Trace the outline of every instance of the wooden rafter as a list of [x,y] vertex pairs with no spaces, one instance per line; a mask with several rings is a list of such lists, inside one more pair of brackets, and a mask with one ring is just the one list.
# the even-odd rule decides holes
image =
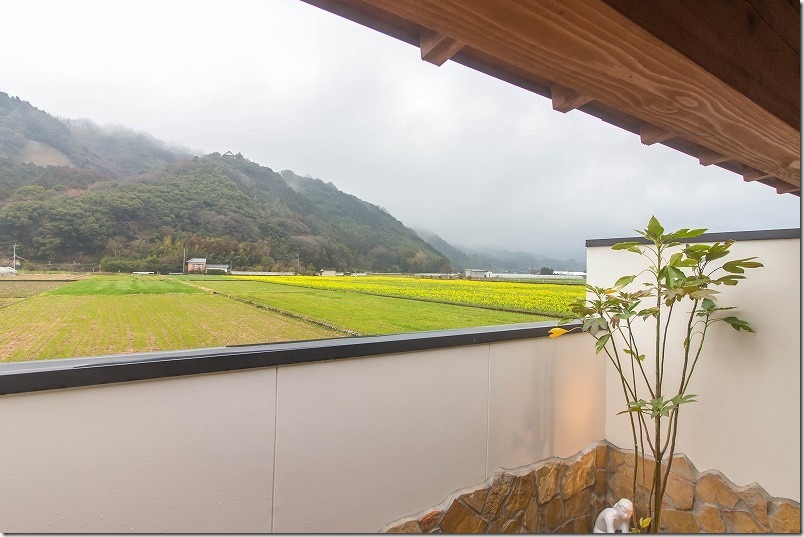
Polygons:
[[[784,0],[735,0],[704,3],[657,0],[412,0],[304,0],[419,46],[428,61],[456,61],[551,98],[556,109],[566,111],[577,108],[640,135],[643,143],[661,143],[737,173],[750,168],[763,175],[759,181],[783,191],[800,192],[800,130],[798,97],[800,93],[797,24],[786,20],[791,12],[800,17]],[[700,36],[706,26],[684,17],[720,22],[716,36]],[[732,38],[739,35],[741,55],[729,56]],[[688,21],[694,29],[685,33],[685,43],[673,38]],[[716,60],[705,57],[710,45],[717,53]],[[652,5],[667,15],[663,18],[652,15]],[[425,50],[428,37],[436,41],[430,53]],[[754,77],[754,70],[767,70]]]
[[554,83],[551,87],[551,94],[552,106],[554,110],[564,113],[571,111],[592,101],[591,97],[579,93],[575,91]]
[[423,29],[419,35],[419,43],[422,59],[439,66],[455,55],[463,46],[463,44],[447,36],[431,30]]
[[646,145],[652,145],[656,143],[663,142],[675,137],[674,133],[669,132],[647,123],[641,123],[639,131],[641,142]]
[[746,182],[750,182],[757,181],[761,179],[766,179],[770,177],[770,174],[745,166],[743,166],[743,177]]
[[709,150],[705,148],[701,148],[698,156],[700,164],[704,166],[708,166],[713,164],[717,164],[731,160],[730,158],[714,151]]

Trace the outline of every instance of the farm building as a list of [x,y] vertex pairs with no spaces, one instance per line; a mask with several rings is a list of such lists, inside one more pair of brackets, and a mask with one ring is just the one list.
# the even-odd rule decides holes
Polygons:
[[204,273],[207,268],[207,262],[206,258],[193,258],[187,261],[187,273]]
[[202,274],[211,271],[220,271],[228,273],[230,268],[228,264],[208,264],[206,258],[193,258],[187,261],[187,272],[190,273]]
[[487,278],[491,277],[492,273],[493,272],[485,270],[479,269],[465,269],[465,274],[464,272],[465,277],[470,278]]

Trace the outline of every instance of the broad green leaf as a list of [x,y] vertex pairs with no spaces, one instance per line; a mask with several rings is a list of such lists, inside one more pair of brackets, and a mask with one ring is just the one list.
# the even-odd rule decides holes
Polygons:
[[715,284],[722,284],[726,285],[733,286],[738,284],[738,280],[745,279],[745,276],[730,274],[731,275],[724,276],[714,281]]
[[636,241],[626,241],[628,242],[623,242],[614,244],[611,248],[613,250],[626,250],[633,247],[641,245],[640,244],[640,243]]
[[610,334],[604,334],[604,335],[600,337],[597,341],[595,346],[596,352],[596,354],[599,354],[601,350],[605,347],[606,343],[610,340],[611,336]]
[[735,274],[740,274],[744,273],[744,269],[740,265],[733,261],[725,263],[722,267],[724,271]]
[[645,231],[648,237],[654,240],[657,240],[661,238],[662,233],[664,233],[664,229],[654,215],[652,216]]
[[671,399],[672,403],[676,405],[676,406],[687,403],[696,402],[695,397],[698,397],[693,394],[683,395],[685,394],[678,394]]
[[644,317],[652,316],[655,317],[659,312],[659,308],[655,306],[653,307],[644,309],[637,312],[637,316]]
[[636,277],[635,275],[629,275],[631,276],[626,276],[619,278],[616,282],[614,286],[616,288],[621,288],[626,286],[633,282]]
[[731,316],[721,319],[731,325],[734,329],[738,331],[743,330],[750,332],[756,332],[750,327],[749,323],[736,317]]
[[710,312],[714,310],[716,306],[715,302],[709,298],[704,298],[701,304],[701,308],[706,311]]
[[674,254],[673,254],[668,261],[667,264],[673,266],[678,266],[678,263],[682,261],[683,257],[683,253],[678,252]]
[[732,273],[740,274],[744,273],[744,269],[749,268],[758,268],[763,267],[762,263],[757,262],[752,260],[757,258],[755,256],[750,258],[740,259],[727,262],[722,267],[725,271]]
[[706,229],[701,228],[691,229],[683,228],[667,236],[672,240],[683,240],[697,237],[701,235],[706,232]]
[[711,289],[707,289],[698,289],[689,293],[690,297],[697,299],[713,299],[719,292],[715,290]]

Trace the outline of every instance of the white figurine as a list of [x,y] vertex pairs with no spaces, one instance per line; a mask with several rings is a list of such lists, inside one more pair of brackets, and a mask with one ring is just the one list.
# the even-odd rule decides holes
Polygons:
[[598,516],[593,529],[593,533],[615,533],[620,530],[623,533],[630,533],[630,520],[633,514],[633,504],[629,499],[622,498],[612,507],[604,509]]

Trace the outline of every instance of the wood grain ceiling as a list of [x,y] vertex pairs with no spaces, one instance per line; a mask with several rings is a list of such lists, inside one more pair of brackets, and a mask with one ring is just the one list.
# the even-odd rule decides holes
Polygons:
[[800,6],[792,0],[303,0],[321,8],[419,47],[422,59],[440,66],[449,59],[551,99],[555,110],[565,112],[577,109],[638,135],[644,144],[660,143],[697,158],[703,166],[715,165],[741,175],[745,181],[759,181],[781,192],[800,196]]

